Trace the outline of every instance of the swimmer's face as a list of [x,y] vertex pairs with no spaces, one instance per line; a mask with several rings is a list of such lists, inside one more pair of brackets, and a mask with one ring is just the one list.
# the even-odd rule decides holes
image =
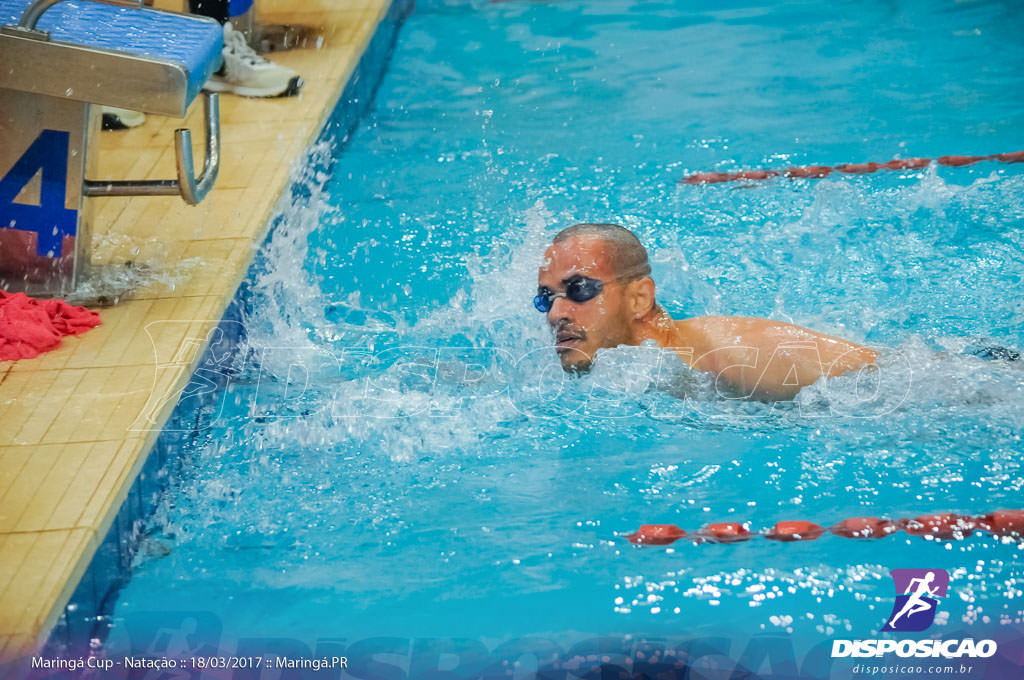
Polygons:
[[564,292],[568,283],[575,277],[585,277],[602,281],[604,290],[595,297],[583,302],[574,302],[565,297],[556,297],[547,315],[547,321],[555,333],[555,348],[564,371],[584,371],[589,369],[597,349],[633,343],[630,311],[626,303],[626,285],[616,280],[618,276],[605,252],[606,245],[601,239],[585,236],[574,236],[548,247],[538,275],[538,286],[557,293]]

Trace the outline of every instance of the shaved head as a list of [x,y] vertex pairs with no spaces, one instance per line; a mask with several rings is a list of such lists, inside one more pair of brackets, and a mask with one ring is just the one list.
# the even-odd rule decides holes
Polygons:
[[651,319],[661,313],[654,298],[655,288],[646,250],[635,235],[623,226],[606,223],[579,223],[564,229],[555,236],[538,271],[538,294],[535,305],[547,315],[547,322],[555,333],[556,349],[564,370],[578,372],[588,370],[598,349],[640,344],[636,334]]
[[594,238],[601,240],[605,245],[604,252],[618,277],[628,280],[649,276],[651,272],[647,251],[634,233],[621,225],[610,223],[578,223],[564,229],[555,236],[552,243],[557,244],[575,237]]

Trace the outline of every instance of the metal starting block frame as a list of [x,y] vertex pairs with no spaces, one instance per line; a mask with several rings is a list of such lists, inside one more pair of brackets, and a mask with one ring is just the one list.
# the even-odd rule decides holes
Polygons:
[[203,91],[206,152],[202,172],[196,177],[190,129],[175,130],[176,180],[89,181],[95,170],[95,154],[88,141],[100,132],[101,104],[181,118],[221,60],[222,28],[214,19],[141,8],[141,1],[128,4],[111,0],[0,0],[0,81],[0,288],[40,296],[69,296],[89,274],[91,246],[91,214],[85,197],[179,195],[189,204],[199,203],[214,185],[221,157],[218,95]]

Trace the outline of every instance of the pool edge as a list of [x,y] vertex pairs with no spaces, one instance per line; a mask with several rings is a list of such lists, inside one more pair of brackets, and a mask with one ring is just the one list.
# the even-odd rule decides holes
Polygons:
[[[11,551],[0,557],[0,576],[11,576],[0,584],[0,609],[8,613],[0,617],[0,677],[18,676],[30,657],[47,641],[80,639],[81,627],[75,630],[66,615],[70,606],[79,622],[102,613],[130,564],[137,523],[153,501],[154,484],[160,484],[160,470],[175,442],[166,436],[166,428],[178,403],[170,399],[156,412],[152,428],[144,432],[126,430],[117,448],[118,484],[98,522],[88,526],[79,520],[67,528],[26,531],[0,531],[0,545],[6,549],[22,538],[32,544],[22,552],[23,562],[10,564]],[[354,127],[367,108],[401,22],[412,8],[411,0],[383,0],[367,7],[376,7],[374,19],[340,78],[325,99],[319,115],[288,164],[292,168],[302,161],[312,143],[320,137],[340,107],[343,124]],[[290,173],[254,221],[250,248],[228,273],[219,302],[204,296],[206,321],[192,316],[189,328],[203,338],[203,344],[187,363],[177,367],[177,375],[154,381],[154,388],[176,391],[191,379],[209,348],[210,331],[236,320],[242,283],[271,226],[271,219],[293,184]],[[33,569],[29,552],[45,540],[67,534],[58,549],[44,556],[45,574]],[[49,365],[25,362],[3,369],[4,378],[17,373],[29,379],[48,377]],[[24,572],[50,584],[47,601],[26,602],[25,591],[34,596],[40,585],[22,586]],[[65,368],[82,349],[72,342],[55,354],[65,373],[83,369]],[[27,458],[38,457],[37,446],[0,441],[0,454],[16,449]],[[142,338],[142,329],[115,322],[107,330]],[[382,63],[372,47],[382,34],[389,34]],[[139,320],[137,326],[153,319],[149,313]],[[67,500],[51,497],[50,506]],[[369,62],[378,59],[376,75]],[[58,381],[62,369],[55,369]]]

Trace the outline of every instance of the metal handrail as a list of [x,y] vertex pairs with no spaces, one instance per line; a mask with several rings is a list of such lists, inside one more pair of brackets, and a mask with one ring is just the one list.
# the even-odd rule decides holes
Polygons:
[[206,150],[203,169],[199,177],[195,177],[191,132],[188,128],[176,129],[175,134],[175,148],[177,180],[136,180],[100,181],[84,180],[83,185],[83,195],[91,197],[179,195],[185,202],[194,205],[200,203],[212,188],[219,171],[220,157],[220,134],[219,99],[216,93],[203,91]]
[[[35,0],[25,11],[19,21],[18,26],[23,29],[31,31],[36,31],[36,25],[40,17],[52,6],[65,0]],[[137,6],[142,9],[144,5],[143,0],[131,1],[126,0],[122,1],[114,0],[92,0],[107,4],[111,4],[123,6]]]

